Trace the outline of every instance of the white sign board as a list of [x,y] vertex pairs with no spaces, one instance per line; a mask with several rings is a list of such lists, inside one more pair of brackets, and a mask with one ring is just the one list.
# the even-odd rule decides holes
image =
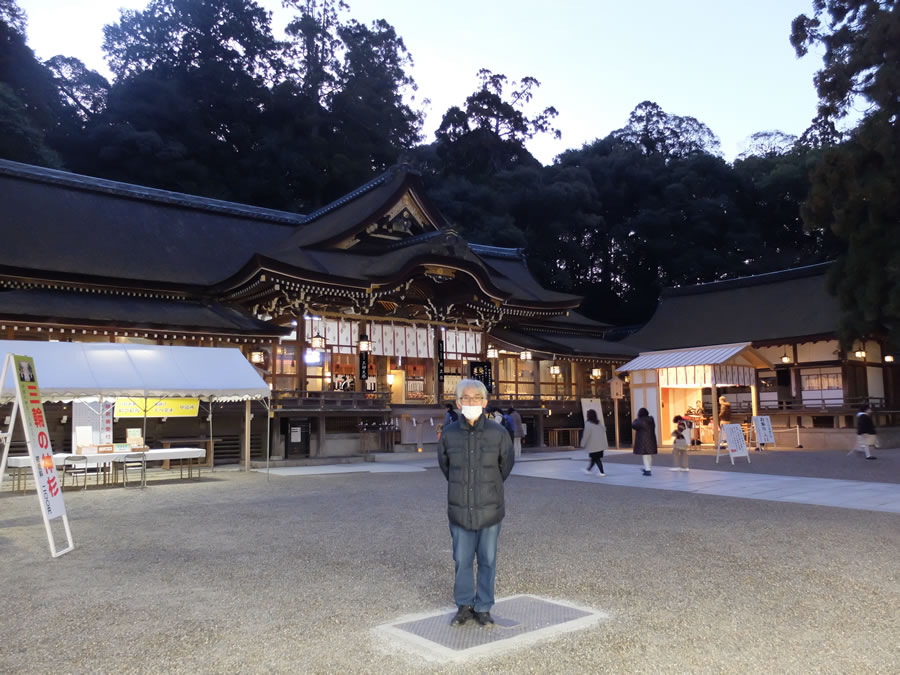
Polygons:
[[13,360],[15,367],[17,383],[27,446],[34,466],[39,497],[48,519],[52,520],[65,514],[65,507],[62,495],[61,481],[55,470],[52,447],[41,401],[32,357],[14,355]]
[[[747,457],[749,463],[749,455],[742,428],[740,424],[726,424],[721,427],[723,439],[727,442],[728,453],[733,465],[735,457]],[[719,455],[717,449],[717,461]]]
[[301,443],[303,439],[302,434],[302,426],[290,426],[290,443]]
[[753,416],[752,421],[755,432],[757,445],[766,444],[775,445],[775,439],[770,417],[768,416]]
[[[10,425],[4,436],[4,444],[0,466],[0,483],[5,472],[11,440],[17,418],[21,419],[38,498],[52,556],[57,557],[74,548],[63,499],[61,480],[56,471],[48,426],[41,401],[34,361],[30,356],[6,354],[0,376],[0,389],[5,385],[8,368],[13,367],[16,393]],[[67,548],[57,551],[50,525],[50,520],[61,518],[64,525],[68,544]]]

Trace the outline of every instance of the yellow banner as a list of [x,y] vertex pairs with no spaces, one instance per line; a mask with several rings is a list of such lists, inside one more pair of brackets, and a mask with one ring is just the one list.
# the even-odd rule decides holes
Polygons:
[[199,399],[193,398],[125,398],[116,398],[114,416],[122,418],[147,417],[155,418],[168,417],[196,417],[199,412]]

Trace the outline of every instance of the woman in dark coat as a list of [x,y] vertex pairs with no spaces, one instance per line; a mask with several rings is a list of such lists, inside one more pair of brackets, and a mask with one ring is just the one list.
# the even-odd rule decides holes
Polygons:
[[640,408],[637,417],[632,423],[632,427],[635,431],[634,438],[633,453],[642,456],[644,468],[643,476],[651,476],[652,456],[658,452],[655,428],[655,421],[646,408]]

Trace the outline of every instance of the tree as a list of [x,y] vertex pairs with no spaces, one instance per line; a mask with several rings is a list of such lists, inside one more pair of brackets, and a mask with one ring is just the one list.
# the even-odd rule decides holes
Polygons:
[[277,44],[271,33],[270,14],[251,0],[151,0],[144,10],[121,10],[120,22],[105,26],[103,47],[110,69],[118,80],[156,68],[164,72],[176,72],[199,68],[205,63],[218,62],[255,77],[272,74],[273,56]]
[[644,101],[633,110],[625,127],[611,133],[613,137],[641,148],[645,154],[659,154],[668,159],[684,157],[694,153],[703,152],[715,155],[720,153],[720,142],[717,136],[704,124],[692,117],[685,117],[667,114],[656,102]]
[[45,142],[45,135],[42,130],[34,126],[25,106],[8,85],[0,82],[0,157],[24,163],[60,168],[62,163],[59,157]]
[[861,104],[865,105],[862,120],[846,141],[825,150],[820,163],[812,173],[810,194],[802,212],[805,223],[812,228],[830,228],[847,246],[829,274],[829,286],[842,307],[841,340],[847,349],[855,339],[872,336],[900,342],[900,17],[897,0],[815,0],[813,16],[799,15],[792,24],[791,41],[799,57],[815,44],[824,48],[823,67],[814,78],[819,98],[818,122],[826,128]]
[[26,35],[27,21],[26,13],[20,8],[15,0],[0,0],[0,22],[4,23],[23,37]]
[[748,148],[739,155],[737,159],[744,159],[752,156],[768,158],[773,158],[787,154],[798,143],[798,137],[791,134],[787,134],[778,130],[756,132],[747,139]]
[[511,85],[512,92],[504,94],[509,79],[504,75],[494,73],[487,69],[481,69],[478,74],[480,88],[466,99],[464,108],[454,106],[448,109],[436,134],[438,154],[444,162],[445,174],[455,173],[477,180],[485,180],[501,171],[519,167],[540,165],[525,148],[525,142],[540,133],[549,133],[558,138],[561,133],[551,125],[558,113],[552,105],[529,117],[524,108],[531,102],[540,82],[529,75]]

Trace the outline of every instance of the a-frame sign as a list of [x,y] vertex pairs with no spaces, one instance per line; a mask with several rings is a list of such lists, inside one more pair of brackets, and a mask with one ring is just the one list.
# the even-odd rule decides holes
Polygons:
[[[0,437],[4,441],[2,459],[0,463],[0,487],[5,474],[10,446],[17,419],[21,417],[33,474],[52,557],[58,557],[72,550],[74,545],[63,499],[61,483],[55,468],[52,448],[40,395],[33,359],[27,356],[7,354],[4,359],[0,383],[0,395],[5,386],[7,374],[12,365],[16,391],[9,427]],[[57,551],[50,523],[55,518],[61,518],[64,525],[68,547]]]

